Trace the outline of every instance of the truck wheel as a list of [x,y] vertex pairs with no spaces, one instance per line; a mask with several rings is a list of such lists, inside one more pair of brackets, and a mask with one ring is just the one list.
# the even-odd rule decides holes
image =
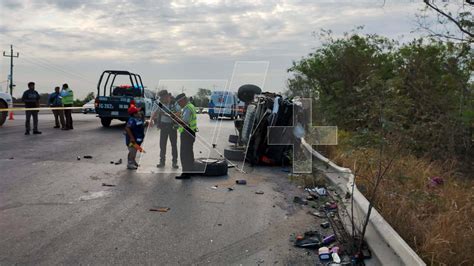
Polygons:
[[224,150],[224,157],[229,160],[236,161],[243,161],[245,158],[245,149],[227,148],[225,149]]
[[112,119],[113,118],[101,118],[101,123],[103,127],[109,127],[111,123]]
[[238,95],[238,99],[246,103],[250,103],[254,98],[256,94],[260,94],[262,89],[257,86],[252,84],[247,84],[240,87],[239,87],[237,95]]
[[206,176],[222,176],[227,175],[228,171],[228,164],[226,160],[219,159],[205,158],[197,158],[195,161],[195,169],[198,171],[202,171],[201,175]]
[[[5,122],[7,118],[8,114],[8,111],[5,111],[0,113],[0,126],[2,126]],[[6,108],[8,107],[6,103],[4,101],[0,101],[0,108]]]

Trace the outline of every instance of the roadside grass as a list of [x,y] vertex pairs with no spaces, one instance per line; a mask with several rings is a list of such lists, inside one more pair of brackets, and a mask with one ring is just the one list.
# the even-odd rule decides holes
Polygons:
[[[431,161],[425,158],[419,158],[406,154],[397,156],[379,187],[375,202],[375,207],[390,224],[427,264],[436,265],[473,265],[474,259],[474,181],[471,177],[461,176],[456,170],[456,161]],[[369,199],[375,180],[378,151],[369,149],[350,151],[348,145],[339,145],[324,149],[324,153],[338,165],[350,168],[354,171],[354,162],[356,166],[356,183],[360,191]],[[444,183],[436,185],[430,185],[431,177],[441,177]],[[387,163],[391,155],[388,151],[383,161]]]

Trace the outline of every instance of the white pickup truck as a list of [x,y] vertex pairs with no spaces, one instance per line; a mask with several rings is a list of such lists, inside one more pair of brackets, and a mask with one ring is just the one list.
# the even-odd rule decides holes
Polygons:
[[[9,108],[13,107],[13,103],[11,95],[7,93],[1,92],[0,93],[0,109]],[[1,112],[0,113],[0,126],[2,126],[5,122],[8,116],[8,111],[3,111]]]

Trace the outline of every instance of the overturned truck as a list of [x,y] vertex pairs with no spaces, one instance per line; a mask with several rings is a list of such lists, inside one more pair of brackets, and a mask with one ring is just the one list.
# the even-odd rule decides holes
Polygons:
[[238,119],[233,121],[238,135],[229,135],[229,141],[234,145],[224,150],[225,159],[237,161],[245,161],[253,165],[288,165],[291,161],[293,145],[299,143],[301,136],[299,132],[304,132],[309,119],[306,115],[305,109],[299,101],[286,98],[279,94],[267,92],[262,93],[261,89],[257,86],[249,84],[240,87],[238,91],[238,98],[245,103],[243,119]]

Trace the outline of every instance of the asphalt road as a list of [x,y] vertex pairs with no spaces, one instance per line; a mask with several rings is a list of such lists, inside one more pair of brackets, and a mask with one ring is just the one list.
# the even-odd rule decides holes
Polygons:
[[[0,130],[0,264],[39,264],[43,265],[66,264],[146,264],[175,265],[180,264],[241,265],[293,265],[314,264],[316,260],[314,253],[292,247],[289,239],[291,234],[317,228],[320,223],[307,213],[308,207],[296,206],[292,201],[294,196],[303,194],[302,190],[289,182],[287,175],[281,168],[246,168],[247,172],[242,173],[233,168],[226,177],[194,177],[190,180],[175,180],[175,173],[155,173],[153,165],[158,163],[156,144],[156,129],[150,129],[147,136],[147,154],[142,158],[140,172],[126,170],[126,151],[123,134],[123,123],[114,122],[110,128],[102,128],[99,121],[94,115],[74,114],[74,131],[64,131],[53,129],[52,115],[40,114],[40,128],[42,135],[24,136],[24,116],[16,114],[14,121],[8,121]],[[217,157],[227,145],[227,135],[233,131],[233,121],[222,121],[221,136],[205,139],[202,142],[215,143],[218,151],[211,151],[211,156]],[[213,136],[215,121],[211,121],[204,115],[199,115],[200,136]],[[150,212],[149,208],[170,207],[169,212]],[[247,179],[248,185],[244,186],[235,184],[235,179]],[[90,155],[94,158],[77,160],[77,156]],[[120,158],[125,162],[120,165],[110,164]],[[209,151],[202,145],[199,156]],[[257,190],[264,191],[263,195],[256,195]],[[103,182],[115,187],[102,186]]]

